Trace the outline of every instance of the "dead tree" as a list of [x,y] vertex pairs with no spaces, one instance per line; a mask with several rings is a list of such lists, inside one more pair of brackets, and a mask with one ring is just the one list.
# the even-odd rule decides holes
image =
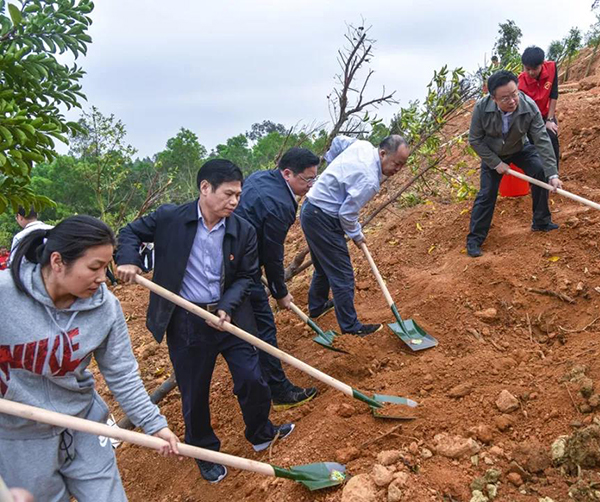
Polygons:
[[387,95],[384,87],[380,96],[375,98],[367,98],[366,94],[368,83],[374,72],[368,65],[373,57],[375,40],[368,36],[369,27],[349,25],[345,37],[345,43],[338,51],[337,61],[341,71],[334,78],[336,85],[333,90],[328,96],[329,110],[333,125],[325,146],[326,152],[333,140],[343,130],[345,134],[354,135],[364,132],[365,121],[358,118],[358,114],[373,108],[377,108],[384,104],[398,104],[394,97],[395,91]]

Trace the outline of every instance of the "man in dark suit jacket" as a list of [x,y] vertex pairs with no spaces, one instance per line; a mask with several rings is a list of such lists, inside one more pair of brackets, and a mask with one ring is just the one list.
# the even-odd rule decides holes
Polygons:
[[[295,221],[298,205],[295,197],[305,195],[316,179],[320,159],[309,150],[295,147],[288,150],[280,160],[277,169],[256,172],[249,176],[245,182],[239,205],[235,212],[251,223],[256,230],[258,243],[259,266],[264,268],[270,292],[280,308],[289,308],[293,299],[286,286],[284,278],[284,243],[289,229]],[[259,355],[262,369],[271,391],[274,408],[280,410],[300,405],[312,399],[318,393],[315,387],[303,388],[293,385],[285,374],[279,360],[260,350]],[[276,327],[273,315],[265,289],[261,283],[260,269],[250,290],[250,298],[260,338],[277,348]]]
[[[238,398],[246,426],[245,435],[257,452],[269,446],[278,432],[280,438],[291,434],[294,424],[275,426],[269,420],[271,394],[262,375],[256,348],[231,334],[223,331],[223,322],[228,321],[252,333],[257,332],[248,292],[258,271],[256,233],[250,224],[234,214],[242,188],[243,176],[239,168],[227,160],[215,159],[204,164],[198,173],[199,200],[181,205],[164,205],[152,213],[129,224],[120,231],[116,260],[118,265],[117,272],[121,280],[132,281],[141,271],[141,259],[138,251],[142,242],[153,242],[155,246],[155,263],[153,279],[156,283],[215,314],[220,318],[220,323],[207,322],[151,292],[146,325],[159,343],[166,332],[169,352],[182,398],[186,443],[218,451],[221,443],[211,427],[209,404],[210,383],[217,356],[222,354],[228,365],[234,381],[234,393]],[[213,483],[221,481],[227,473],[225,466],[197,460],[203,478]]]

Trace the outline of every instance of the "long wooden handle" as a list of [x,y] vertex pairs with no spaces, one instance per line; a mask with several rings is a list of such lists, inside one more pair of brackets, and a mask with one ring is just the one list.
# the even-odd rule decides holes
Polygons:
[[290,308],[303,322],[308,323],[309,319],[309,317],[298,307],[292,302],[290,305]]
[[391,296],[387,287],[371,255],[365,242],[361,242],[360,246],[366,257],[375,276],[380,288],[382,291],[389,306],[391,307],[394,305],[394,301]]
[[[556,189],[556,193],[576,201],[593,208],[600,210],[600,204],[597,203],[590,200],[567,191],[559,188],[560,189]],[[537,185],[550,191],[554,191],[554,187],[549,184],[528,176],[522,173],[509,169],[507,173],[513,176],[529,182],[529,183]]]
[[[340,391],[349,396],[354,397],[354,391],[352,387],[330,376],[271,345],[250,334],[236,326],[228,322],[224,322],[223,325],[228,332],[246,341],[252,345],[262,350],[308,374],[314,378]],[[140,275],[136,275],[136,282],[162,297],[191,312],[201,317],[206,320],[215,323],[219,323],[221,319],[196,305],[171,292],[157,284],[144,278]]]
[[[56,426],[115,439],[160,451],[166,442],[162,439],[133,431],[109,426],[101,423],[15,402],[0,398],[0,412],[7,414]],[[180,454],[189,457],[225,465],[236,468],[270,476],[275,476],[275,472],[272,466],[268,464],[209,450],[186,444],[180,442],[178,449]]]
[[[300,319],[306,323],[308,323],[309,318],[308,317],[303,311],[292,302],[290,304],[290,308]],[[261,276],[261,280],[262,284],[266,287],[268,287],[268,284],[264,276]]]

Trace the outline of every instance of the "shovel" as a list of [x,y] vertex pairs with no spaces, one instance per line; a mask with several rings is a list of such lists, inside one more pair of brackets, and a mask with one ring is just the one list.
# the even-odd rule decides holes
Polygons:
[[[181,455],[201,460],[222,464],[230,467],[253,472],[264,475],[291,479],[297,481],[312,490],[317,490],[342,484],[346,477],[345,466],[337,463],[327,462],[316,463],[284,468],[231,455],[201,448],[183,443],[178,443],[178,450]],[[93,421],[59,413],[15,402],[0,398],[0,412],[7,414],[56,426],[127,442],[152,449],[159,450],[166,443],[163,439],[132,431],[110,426]]]
[[361,242],[360,246],[363,251],[390,308],[396,318],[397,322],[388,325],[393,332],[413,351],[419,351],[434,347],[438,345],[438,341],[433,337],[427,333],[412,319],[406,320],[402,319],[385,283],[365,243]]
[[[387,403],[403,405],[413,408],[418,405],[415,401],[402,397],[376,395],[372,398],[344,383],[332,377],[267,343],[228,322],[224,322],[223,327],[230,333],[239,338],[306,373],[316,379],[338,390],[344,394],[368,404],[373,410],[384,407]],[[147,289],[206,320],[216,323],[220,322],[219,318],[198,306],[184,299],[178,295],[139,275],[135,275],[135,281]],[[415,417],[402,416],[398,419],[411,419]],[[388,418],[396,418],[394,415]]]
[[559,188],[555,190],[550,184],[546,183],[513,170],[509,169],[506,173],[513,176],[529,182],[530,183],[539,186],[548,190],[552,192],[555,192],[561,195],[591,207],[600,210],[600,204],[589,200],[585,198]]
[[342,349],[336,348],[333,344],[334,338],[339,335],[333,330],[324,331],[298,307],[293,303],[291,303],[290,307],[293,312],[312,329],[317,333],[317,336],[313,338],[313,341],[328,349],[339,352],[348,353]]
[[[331,330],[325,332],[309,317],[297,306],[292,301],[290,304],[290,309],[304,322],[314,331],[318,334],[312,340],[326,348],[339,352],[348,353],[345,351],[334,347],[333,342],[334,338],[339,335],[335,332]],[[262,284],[266,287],[268,287],[267,283],[264,277],[261,277]]]

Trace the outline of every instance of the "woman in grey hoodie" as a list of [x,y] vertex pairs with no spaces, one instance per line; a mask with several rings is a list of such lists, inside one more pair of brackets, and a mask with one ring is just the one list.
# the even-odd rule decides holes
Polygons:
[[[23,239],[16,253],[10,270],[0,272],[0,303],[3,313],[0,329],[0,397],[100,422],[107,421],[108,408],[95,390],[93,376],[87,368],[93,356],[111,391],[131,421],[146,432],[166,440],[162,454],[177,453],[177,437],[168,429],[166,420],[150,400],[141,380],[131,347],[126,324],[119,302],[104,284],[106,267],[112,258],[115,242],[111,228],[91,216],[75,216],[66,219],[54,228],[34,231]],[[9,486],[18,486],[28,489],[39,501],[68,502],[71,496],[80,501],[126,501],[111,443],[105,438],[0,414],[0,474]]]

